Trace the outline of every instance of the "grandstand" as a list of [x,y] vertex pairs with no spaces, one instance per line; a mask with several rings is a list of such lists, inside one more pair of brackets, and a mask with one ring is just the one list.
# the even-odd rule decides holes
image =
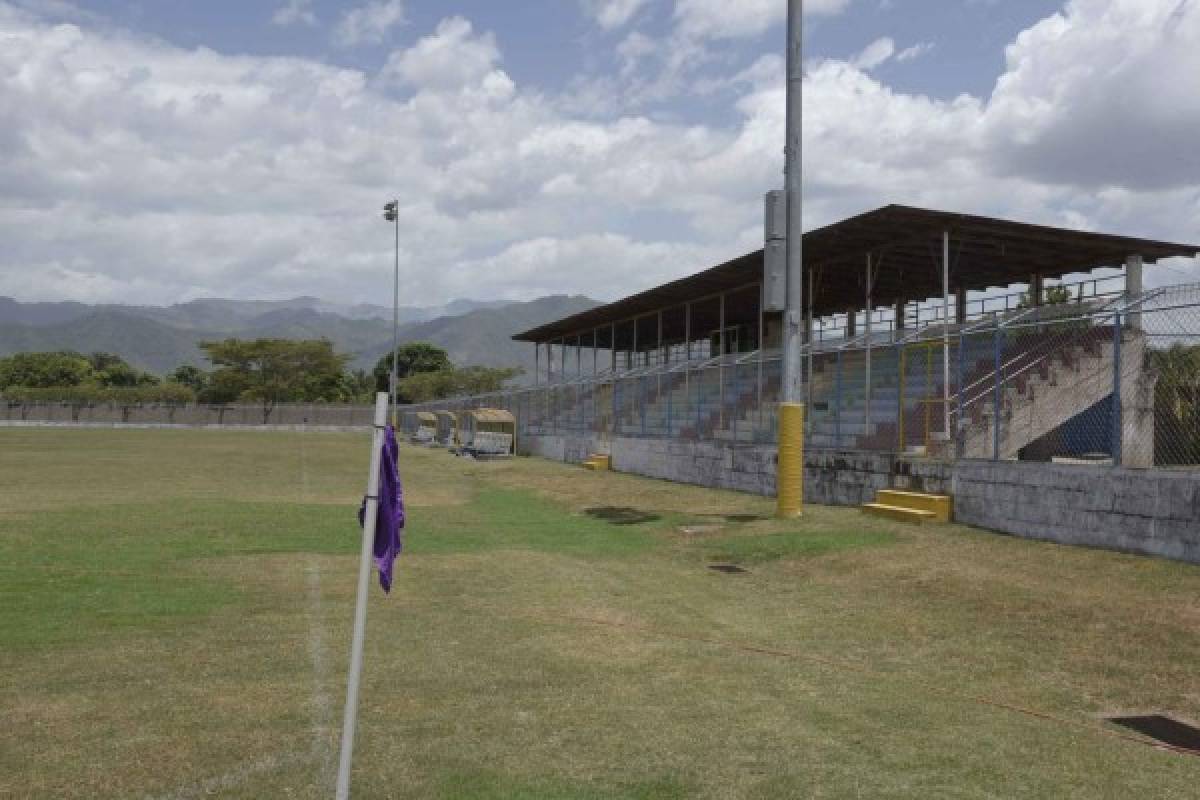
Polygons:
[[[1151,465],[1154,415],[1145,408],[1154,386],[1143,368],[1146,343],[1141,324],[1143,266],[1165,258],[1195,255],[1200,247],[1057,228],[891,205],[805,234],[804,251],[809,278],[806,359],[807,431],[809,448],[929,453],[947,456],[1017,458],[1031,443],[1051,437],[1074,419],[1114,397],[1114,363],[1124,363],[1122,443],[1100,442],[1107,456],[1129,466]],[[780,379],[781,313],[767,310],[763,301],[763,254],[761,250],[693,275],[514,336],[537,347],[537,385],[553,389],[526,408],[522,425],[535,433],[577,432],[749,443],[773,443]],[[1068,283],[1068,277],[1107,268],[1114,274]],[[1065,441],[1062,456],[1079,455]],[[1114,356],[1113,337],[1121,337],[1120,353]]]
[[[876,507],[876,494],[897,489],[953,496],[953,516],[963,523],[1019,535],[1200,561],[1200,283],[1146,287],[1143,268],[1164,259],[1197,256],[1200,246],[1061,229],[946,212],[889,206],[804,234],[806,290],[804,498],[811,503]],[[782,315],[764,301],[764,253],[760,250],[683,278],[516,335],[537,349],[535,385],[427,404],[425,408],[498,408],[515,415],[520,452],[671,480],[766,494],[776,492]]]

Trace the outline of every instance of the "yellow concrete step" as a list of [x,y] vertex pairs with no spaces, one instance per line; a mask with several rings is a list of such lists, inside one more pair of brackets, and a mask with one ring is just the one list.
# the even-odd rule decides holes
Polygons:
[[586,469],[598,471],[603,471],[611,469],[611,459],[609,455],[595,454],[591,454],[587,459],[582,462],[582,466]]
[[953,512],[953,504],[952,497],[945,495],[939,495],[900,490],[881,490],[876,493],[875,502],[891,506],[931,512],[936,516],[937,521],[945,523],[951,520]]
[[936,516],[934,512],[899,506],[894,506],[877,502],[866,504],[861,508],[864,513],[903,522],[908,522],[916,524],[921,524],[928,521],[936,521]]

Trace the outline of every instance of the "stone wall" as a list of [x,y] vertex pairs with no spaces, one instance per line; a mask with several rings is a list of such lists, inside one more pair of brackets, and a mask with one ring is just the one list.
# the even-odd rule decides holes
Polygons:
[[1134,552],[1200,563],[1200,471],[1119,468],[1020,462],[963,461],[952,466],[955,517],[958,522],[1030,538]]
[[[955,521],[1022,537],[1147,554],[1200,563],[1200,472],[1018,462],[973,461],[946,462],[897,456],[886,453],[810,451],[805,454],[805,500],[813,504],[855,506],[872,501],[879,489],[896,488],[954,495]],[[685,483],[771,495],[775,492],[776,453],[774,447],[650,438],[618,437],[606,441],[586,436],[525,436],[521,452],[567,462],[579,462],[594,452],[610,453],[614,470]]]

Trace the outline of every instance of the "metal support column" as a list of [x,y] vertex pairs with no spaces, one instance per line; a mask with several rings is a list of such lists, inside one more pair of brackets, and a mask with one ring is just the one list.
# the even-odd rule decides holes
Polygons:
[[1121,380],[1122,374],[1122,324],[1121,313],[1114,313],[1113,324],[1114,339],[1113,344],[1113,391],[1111,403],[1112,437],[1111,447],[1113,466],[1122,466],[1123,429]]
[[726,345],[725,293],[721,292],[719,300],[719,334],[718,339],[719,345],[718,364],[719,386],[719,429],[724,431],[725,423],[725,395],[724,360]]
[[871,411],[872,389],[872,344],[873,288],[874,274],[872,256],[869,252],[866,258],[866,295],[865,318],[864,322],[866,347],[865,352],[865,378],[864,393],[865,405],[864,434],[870,436],[873,432]]
[[993,460],[999,460],[1000,454],[1000,442],[1002,375],[1002,366],[1001,362],[1002,356],[1002,330],[998,315],[995,320],[994,339],[994,371],[993,418],[992,422],[993,434]]
[[691,399],[690,378],[690,365],[692,348],[691,329],[691,301],[685,302],[685,399],[684,410],[685,420],[690,418]]
[[657,338],[656,355],[659,362],[657,366],[656,389],[656,395],[655,400],[656,404],[661,405],[662,399],[662,373],[665,362],[665,353],[663,347],[663,313],[660,308],[657,314]]
[[897,453],[904,453],[906,449],[904,402],[906,375],[905,353],[903,345],[898,342],[895,344],[897,368]]
[[610,325],[610,371],[615,375],[617,367],[616,326],[615,322]]
[[842,449],[842,427],[841,423],[842,419],[843,382],[843,351],[839,348],[837,352],[836,361],[835,408],[835,448]]
[[756,349],[758,353],[757,365],[756,392],[757,407],[758,411],[756,429],[754,437],[756,441],[762,430],[763,414],[763,357],[765,349],[764,336],[764,326],[765,284],[759,284],[758,311],[757,319],[758,327],[758,339]]
[[950,427],[950,355],[949,351],[950,299],[949,277],[950,267],[950,235],[947,230],[943,235],[943,393],[943,410],[944,432],[948,441],[951,434]]
[[812,395],[813,385],[815,343],[814,328],[814,271],[810,269],[808,273],[809,282],[807,299],[808,305],[805,328],[805,343],[808,352],[807,367],[807,375],[805,383],[805,401],[806,405],[805,424],[805,432],[810,431],[813,417]]
[[611,386],[611,416],[609,428],[610,437],[616,432],[618,421],[617,415],[618,407],[617,349],[617,342],[616,335],[617,327],[615,322],[610,324],[610,364]]
[[964,407],[966,342],[964,333],[960,329],[959,340],[959,348],[957,366],[957,413],[956,417],[958,429],[951,434],[957,443],[955,448],[956,458],[962,459],[964,453],[964,447],[965,443],[962,439],[961,432],[966,430],[963,416],[964,412]]

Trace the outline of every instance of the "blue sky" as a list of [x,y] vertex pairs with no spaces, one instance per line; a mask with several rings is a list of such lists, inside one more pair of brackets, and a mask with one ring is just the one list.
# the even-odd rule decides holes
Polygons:
[[[607,300],[690,272],[760,245],[760,197],[782,179],[784,0],[89,0],[0,0],[0,262],[0,293],[31,299],[167,303],[213,295],[277,299],[302,294],[352,302],[376,299],[390,272],[390,238],[374,212],[392,194],[402,198],[402,272],[418,302],[496,295],[517,300],[551,292],[582,292]],[[1200,241],[1200,48],[1200,0],[809,0],[806,22],[805,224],[811,227],[892,201],[1185,241]],[[1185,261],[1160,270],[1161,282],[1200,275]]]
[[[494,31],[505,54],[504,67],[516,82],[559,92],[581,73],[611,71],[619,65],[614,50],[628,31],[598,29],[584,4],[569,0],[467,1],[404,2],[404,22],[391,29],[383,42],[367,42],[353,48],[334,46],[329,31],[346,13],[363,4],[357,0],[316,0],[303,6],[314,15],[315,23],[273,24],[272,17],[287,2],[222,0],[92,0],[87,7],[118,25],[157,36],[183,47],[209,47],[228,54],[292,55],[368,70],[379,69],[392,49],[409,45],[447,16],[464,16],[481,29]],[[890,36],[902,47],[926,44],[934,46],[919,59],[888,64],[879,74],[897,89],[948,98],[964,92],[980,95],[989,92],[1004,64],[1004,49],[1022,29],[1062,8],[1057,0],[976,0],[972,3],[941,0],[871,0],[851,4],[843,14],[810,19],[806,33],[809,58],[849,58],[880,37]],[[779,49],[784,26],[778,22],[756,35],[737,41],[714,71]],[[661,37],[670,31],[673,10],[669,2],[643,5],[634,17],[640,29]],[[721,113],[719,108],[698,108],[696,104],[678,104],[677,113]]]

